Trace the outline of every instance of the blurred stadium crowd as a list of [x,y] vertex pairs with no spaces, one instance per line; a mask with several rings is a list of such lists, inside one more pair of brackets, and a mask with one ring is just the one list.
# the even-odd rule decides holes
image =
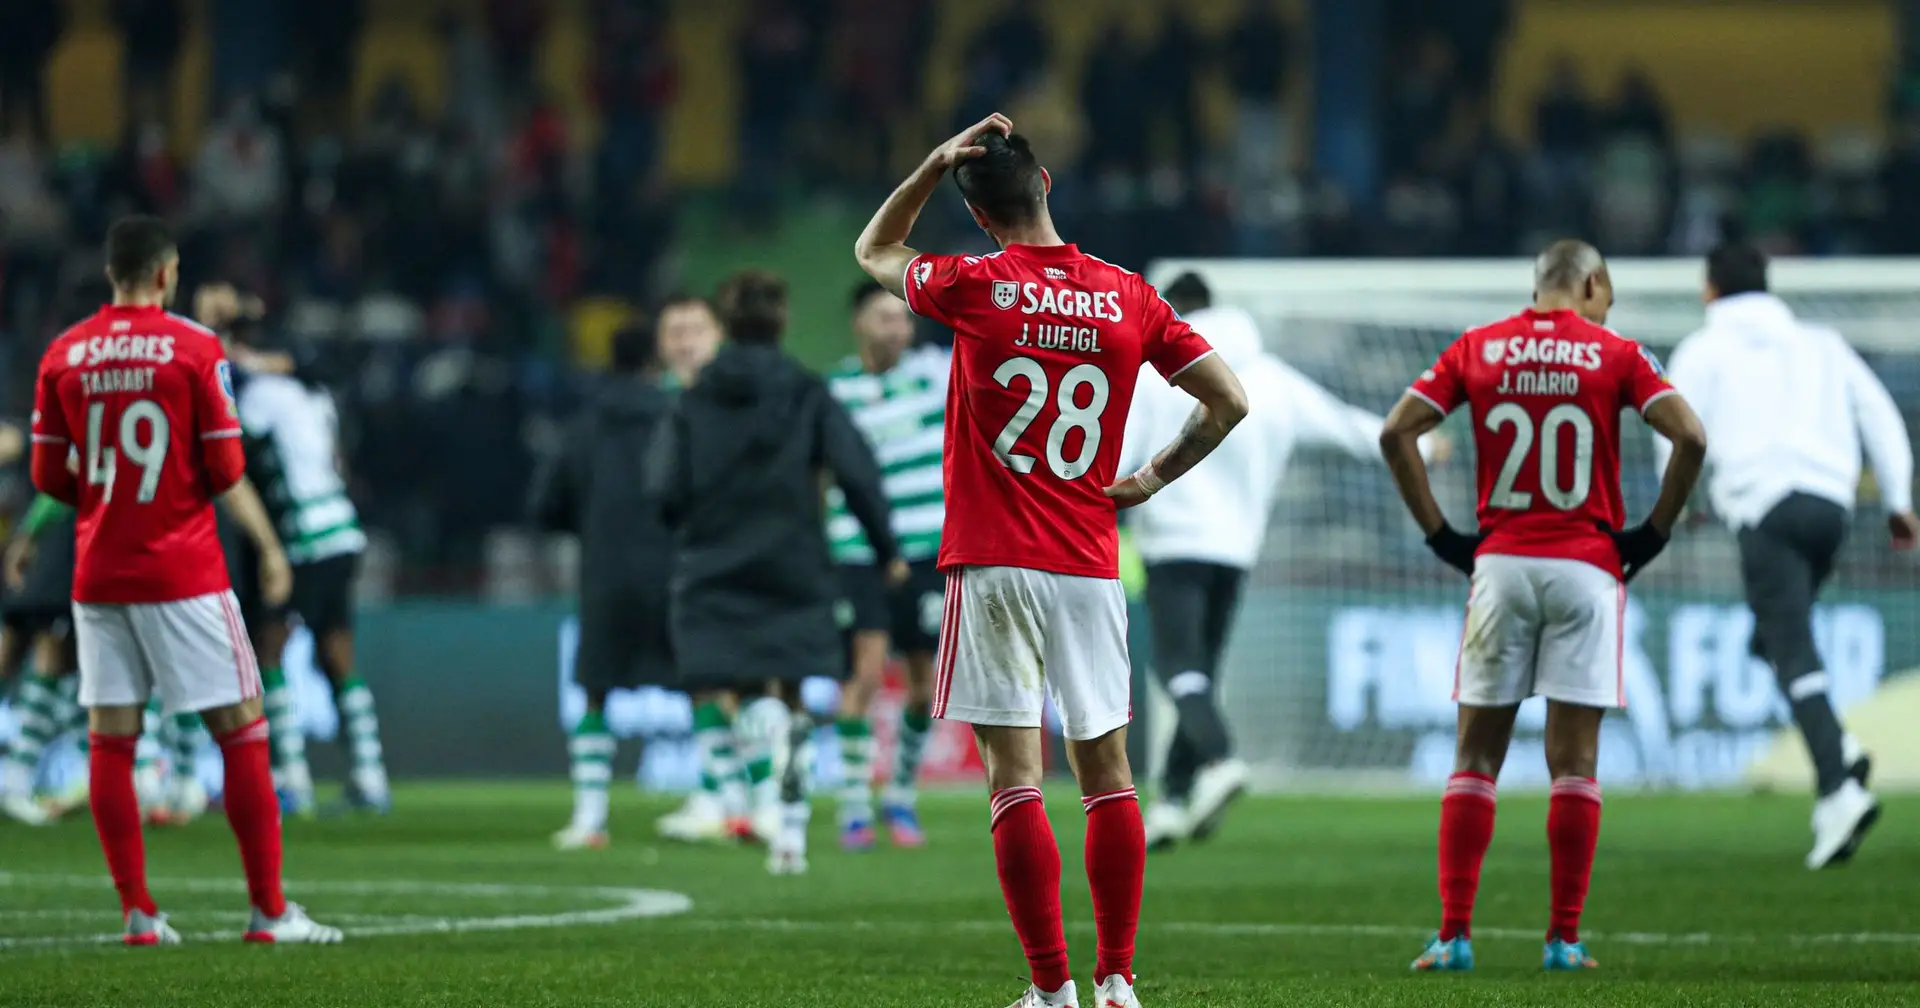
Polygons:
[[[1514,0],[1383,0],[1377,102],[1377,190],[1359,193],[1313,171],[1306,149],[1312,39],[1299,2],[1255,0],[1197,19],[1194,4],[1156,3],[1144,18],[1087,18],[1086,39],[1064,39],[1058,5],[1005,4],[969,21],[936,0],[743,0],[719,51],[688,49],[690,5],[654,0],[462,0],[434,10],[403,43],[433,48],[438,81],[400,74],[368,80],[366,57],[400,7],[373,0],[256,4],[200,0],[7,0],[0,20],[0,409],[23,416],[39,349],[95,298],[98,239],[110,217],[135,209],[169,216],[185,236],[186,285],[227,279],[266,298],[276,338],[310,346],[347,419],[353,485],[368,523],[394,545],[401,590],[471,589],[487,564],[490,530],[515,525],[532,460],[573,405],[597,355],[581,334],[583,304],[635,310],[693,282],[682,260],[697,231],[769,235],[802,205],[867,205],[931,139],[992,109],[1006,110],[1056,172],[1062,231],[1114,261],[1136,267],[1159,255],[1496,256],[1531,251],[1543,235],[1586,234],[1611,254],[1696,254],[1727,230],[1742,230],[1776,253],[1920,253],[1920,60],[1889,69],[1884,136],[1777,131],[1739,140],[1680,131],[1654,79],[1630,69],[1617,80],[1583,78],[1574,61],[1560,62],[1535,96],[1529,131],[1503,130],[1494,109],[1498,65],[1514,19]],[[61,136],[51,115],[53,65],[82,33],[110,41],[121,132],[113,144]],[[669,125],[688,74],[718,63],[727,79],[727,115],[698,127],[732,133],[729,177],[694,193],[670,172]],[[549,35],[563,19],[580,29],[573,61],[553,73]],[[978,242],[955,201],[931,222],[953,243]],[[178,100],[189,60],[201,61],[193,115]],[[810,327],[837,334],[838,317]]]

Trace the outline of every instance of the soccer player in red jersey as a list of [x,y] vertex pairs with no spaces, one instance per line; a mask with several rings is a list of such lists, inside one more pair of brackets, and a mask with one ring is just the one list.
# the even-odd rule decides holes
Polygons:
[[[992,794],[990,823],[1002,892],[1031,968],[1031,985],[1015,1007],[1077,1004],[1062,923],[1059,853],[1042,802],[1042,711],[1050,697],[1059,716],[1087,816],[1086,864],[1097,927],[1096,987],[1101,1008],[1136,1007],[1132,963],[1145,861],[1144,831],[1124,744],[1131,703],[1125,601],[1118,577],[1116,509],[1138,504],[1208,455],[1246,412],[1245,396],[1232,372],[1141,277],[1081,252],[1058,236],[1046,206],[1051,179],[1006,119],[996,113],[935,149],[879,209],[855,245],[860,266],[917,312],[955,330],[944,439],[944,485],[947,507],[938,564],[949,580],[935,670],[934,716],[973,724]],[[1181,436],[1135,474],[1118,475],[1118,458],[1136,377],[1147,363],[1199,402]],[[904,244],[919,213],[950,167],[974,219],[1003,250],[985,257],[920,254]]]
[[162,221],[137,215],[115,222],[106,241],[107,275],[113,286],[113,302],[56,338],[40,363],[33,420],[31,474],[37,489],[78,508],[73,608],[82,703],[90,712],[90,804],[124,916],[128,945],[174,944],[181,940],[148,893],[133,765],[144,707],[155,690],[172,713],[199,712],[224,752],[226,813],[237,838],[252,907],[246,941],[338,943],[342,932],[316,923],[281,894],[281,822],[272,780],[257,666],[229,582],[211,505],[219,498],[260,549],[264,595],[283,603],[291,587],[290,568],[259,497],[244,477],[240,424],[228,365],[216,334],[166,311],[177,285],[179,259],[175,242]]
[[[1412,967],[1417,970],[1465,970],[1474,965],[1468,930],[1482,862],[1494,828],[1495,788],[1520,702],[1537,693],[1547,698],[1546,756],[1552,781],[1547,829],[1551,851],[1551,914],[1543,963],[1549,970],[1593,967],[1577,934],[1599,830],[1601,795],[1595,777],[1601,716],[1625,704],[1621,659],[1626,583],[1662,550],[1701,469],[1707,442],[1697,417],[1667,381],[1649,350],[1603,327],[1614,296],[1604,260],[1590,244],[1566,239],[1549,247],[1536,261],[1534,306],[1516,316],[1463,334],[1408,389],[1385,423],[1380,443],[1401,494],[1433,551],[1472,580],[1454,689],[1459,708],[1456,765],[1443,797],[1439,838],[1440,931]],[[1470,409],[1478,466],[1478,535],[1452,530],[1433,496],[1415,440],[1462,405]],[[1620,412],[1632,408],[1676,447],[1647,522],[1625,529],[1620,482]]]

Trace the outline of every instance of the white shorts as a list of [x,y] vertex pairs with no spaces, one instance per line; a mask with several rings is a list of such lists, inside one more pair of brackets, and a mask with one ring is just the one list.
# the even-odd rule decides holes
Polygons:
[[1483,553],[1476,560],[1457,667],[1454,700],[1467,706],[1502,706],[1516,704],[1535,694],[1566,703],[1602,708],[1625,707],[1622,640],[1626,594],[1624,583],[1610,573],[1583,561]]
[[80,680],[80,701],[85,708],[143,706],[156,689],[168,713],[196,712],[233,705],[261,694],[258,666],[233,593],[229,590],[171,602],[130,604],[72,604]]
[[1081,577],[1014,567],[966,567],[949,573],[937,655],[933,717],[981,725],[1041,727],[1045,700],[1051,697],[1067,739],[1094,739],[1128,723],[1131,715],[1131,669],[1127,643],[1126,595],[1119,580]]

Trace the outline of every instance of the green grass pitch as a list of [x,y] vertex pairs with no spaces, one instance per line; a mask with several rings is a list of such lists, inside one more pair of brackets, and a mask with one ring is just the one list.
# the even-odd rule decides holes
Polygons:
[[[667,803],[618,792],[611,850],[561,855],[545,843],[568,809],[564,785],[445,785],[402,788],[391,819],[287,824],[289,893],[322,920],[345,925],[349,943],[338,948],[244,947],[234,938],[245,911],[232,839],[217,814],[182,829],[148,831],[154,894],[189,937],[183,948],[130,949],[87,941],[117,928],[113,897],[85,815],[39,831],[0,823],[0,1005],[341,1006],[1004,1006],[1021,991],[1023,964],[994,881],[983,794],[939,794],[926,799],[929,848],[846,856],[835,847],[830,802],[816,816],[811,874],[771,879],[755,849],[666,847],[651,840],[650,821]],[[1249,798],[1212,843],[1151,858],[1137,964],[1143,1002],[1152,1006],[1920,1005],[1920,799],[1892,799],[1881,827],[1851,867],[1816,875],[1801,869],[1808,804],[1803,797],[1642,796],[1609,794],[1586,930],[1598,973],[1544,976],[1538,969],[1548,890],[1543,798],[1505,796],[1476,915],[1479,970],[1471,975],[1413,976],[1405,971],[1437,914],[1432,865],[1437,805],[1430,799]],[[1054,789],[1049,806],[1065,852],[1065,894],[1074,964],[1085,985],[1094,940],[1080,855],[1082,816],[1071,792]]]

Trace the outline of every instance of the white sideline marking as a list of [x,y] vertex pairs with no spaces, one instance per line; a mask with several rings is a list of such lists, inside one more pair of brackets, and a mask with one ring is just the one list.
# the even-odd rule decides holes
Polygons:
[[[1583,936],[1597,942],[1632,945],[1886,944],[1897,945],[1920,944],[1920,933],[1896,932],[1866,932],[1801,934],[1602,932],[1583,930]],[[1161,922],[1142,920],[1140,929],[1214,936],[1301,937],[1359,937],[1414,938],[1431,936],[1434,928],[1426,926],[1368,924],[1228,922]],[[831,921],[780,919],[686,918],[672,922],[673,927],[708,929],[738,928],[794,932],[850,930],[945,932],[1007,930],[1007,921]],[[1542,940],[1542,929],[1474,927],[1474,935],[1481,938]],[[1068,929],[1091,931],[1092,923],[1068,921]]]
[[[418,895],[463,897],[570,896],[616,903],[605,909],[481,917],[356,914],[321,914],[321,921],[355,925],[345,928],[350,936],[437,934],[601,924],[684,915],[693,904],[685,894],[619,887],[397,881],[300,881],[289,885],[299,893],[350,895]],[[1855,932],[1767,934],[1702,932],[1589,932],[1585,935],[1597,943],[1628,945],[1920,945],[1920,932]],[[799,932],[860,931],[946,933],[1005,930],[1006,920],[869,920],[837,921],[767,918],[680,917],[668,923],[670,927],[703,930],[744,929]],[[1140,922],[1143,930],[1210,936],[1419,938],[1431,935],[1432,927],[1376,924],[1148,921]],[[89,875],[25,874],[0,871],[0,885],[110,889],[108,879]],[[0,950],[116,942],[121,934],[115,933],[0,938]],[[23,919],[115,920],[119,916],[109,910],[52,909],[0,911],[0,921]],[[239,879],[161,878],[149,881],[158,888],[196,892],[245,892]],[[1476,927],[1475,936],[1499,940],[1540,940],[1540,929]],[[239,931],[192,931],[186,936],[206,940],[238,940]],[[1068,928],[1091,931],[1091,922],[1069,922]]]
[[[553,913],[460,917],[408,915],[320,915],[321,920],[354,925],[343,928],[350,937],[457,933],[604,924],[685,913],[693,904],[685,894],[659,890],[596,886],[557,886],[525,884],[342,881],[294,882],[288,887],[299,894],[310,893],[349,895],[417,895],[467,897],[576,897],[584,901],[608,901],[615,905],[599,909],[562,911]],[[100,876],[63,874],[28,874],[0,871],[0,887],[71,887],[110,890],[110,880]],[[122,935],[115,933],[21,937],[0,936],[0,951],[117,942]],[[149,880],[156,888],[202,892],[245,893],[244,883],[239,879],[161,878]],[[0,912],[0,920],[27,917],[97,919],[102,916],[91,909]],[[219,941],[240,939],[241,931],[182,931],[189,938]],[[118,915],[108,912],[105,919],[117,919]]]

